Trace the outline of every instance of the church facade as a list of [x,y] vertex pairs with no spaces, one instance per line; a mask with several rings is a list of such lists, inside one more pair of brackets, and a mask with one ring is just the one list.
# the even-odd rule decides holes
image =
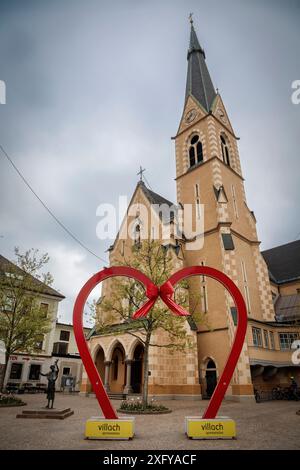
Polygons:
[[[248,208],[236,136],[220,94],[215,89],[206,64],[205,53],[199,42],[192,22],[187,58],[188,62],[185,103],[175,141],[177,206],[193,205],[196,218],[203,219],[201,248],[191,249],[191,244],[195,242],[187,233],[177,233],[174,227],[174,221],[155,213],[163,233],[166,227],[171,227],[169,235],[160,241],[172,255],[174,271],[187,266],[211,266],[227,274],[238,286],[244,297],[248,314],[248,328],[245,343],[227,394],[228,398],[239,400],[248,398],[253,400],[254,388],[271,389],[276,385],[288,386],[292,376],[300,384],[299,366],[293,362],[291,346],[300,336],[300,242],[295,242],[261,253],[256,228],[255,214]],[[201,311],[207,321],[198,325],[186,324],[187,332],[194,347],[184,352],[170,352],[162,348],[151,348],[149,358],[149,394],[170,398],[183,397],[192,399],[210,396],[223,369],[233,341],[236,327],[236,311],[233,301],[225,289],[214,280],[200,275],[191,281],[190,291],[201,295]],[[90,350],[106,388],[112,394],[140,393],[142,389],[142,369],[143,347],[137,330],[134,337],[127,332],[131,325],[126,324],[121,332],[116,320],[106,334],[99,334],[95,328],[89,338]],[[173,208],[173,203],[149,189],[142,180],[137,185],[128,208],[126,223],[132,229],[133,237],[124,240],[118,235],[109,251],[111,265],[116,265],[126,257],[130,257],[137,237],[152,236],[153,227],[145,224],[140,206],[153,213],[153,205],[163,205]],[[84,394],[92,391],[87,375],[83,374],[81,390]],[[102,295],[108,295],[112,285],[106,280],[103,284]],[[164,332],[157,332],[157,341],[163,341]],[[102,315],[100,301],[97,314]]]

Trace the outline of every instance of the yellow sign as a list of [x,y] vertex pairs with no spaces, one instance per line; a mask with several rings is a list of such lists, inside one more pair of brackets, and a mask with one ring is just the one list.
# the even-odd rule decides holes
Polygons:
[[134,435],[134,418],[105,419],[98,417],[94,417],[86,421],[85,437],[89,439],[132,439]]
[[225,417],[221,417],[213,419],[203,419],[199,417],[186,417],[186,433],[189,438],[196,439],[231,439],[236,437],[236,428],[235,421],[229,418]]

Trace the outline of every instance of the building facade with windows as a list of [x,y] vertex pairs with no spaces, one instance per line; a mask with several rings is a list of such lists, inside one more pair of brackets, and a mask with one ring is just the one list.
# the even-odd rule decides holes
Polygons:
[[[191,244],[196,240],[186,232],[178,235],[173,229],[173,220],[160,217],[161,229],[171,226],[169,239],[161,240],[163,246],[173,255],[174,271],[182,267],[207,265],[224,272],[235,282],[244,296],[249,320],[246,340],[227,394],[230,398],[238,400],[248,398],[253,399],[254,387],[259,386],[266,389],[276,384],[289,385],[290,377],[294,375],[300,386],[299,366],[292,364],[291,342],[299,337],[299,314],[293,297],[295,317],[283,314],[286,296],[296,296],[300,280],[300,241],[290,245],[294,249],[293,260],[289,258],[288,252],[282,247],[261,253],[254,212],[248,208],[238,145],[238,140],[219,92],[215,89],[207,67],[205,53],[199,42],[192,22],[187,59],[188,65],[184,108],[177,132],[173,138],[175,145],[177,203],[181,208],[191,204],[195,210],[196,218],[203,219],[203,247],[191,250]],[[233,301],[223,287],[210,278],[201,276],[192,280],[190,284],[191,294],[202,293],[201,309],[208,321],[193,328],[187,322],[187,328],[195,347],[185,354],[179,353],[172,355],[166,350],[151,349],[149,360],[150,364],[149,391],[153,395],[197,397],[211,395],[230,351],[236,328],[237,314]],[[116,392],[128,392],[142,388],[141,358],[144,350],[136,332],[135,338],[125,332],[131,325],[124,325],[124,332],[115,334],[113,323],[110,334],[98,334],[96,330],[91,334],[89,342],[92,355],[107,389]],[[153,227],[147,227],[138,205],[145,207],[149,213],[152,204],[161,204],[172,207],[172,203],[148,188],[144,182],[140,180],[132,197],[125,219],[134,232],[133,239],[122,240],[119,235],[110,249],[110,265],[116,265],[126,258],[130,259],[131,247],[142,239],[143,230],[152,233]],[[294,267],[290,277],[274,268],[274,263],[287,264],[287,272],[292,261]],[[83,373],[82,392],[89,392],[91,388],[88,377]],[[103,283],[102,295],[108,295],[112,284],[109,279]],[[100,302],[98,314],[103,315]]]
[[[39,371],[44,371],[46,367],[50,366],[54,333],[59,302],[65,298],[62,294],[31,276],[30,287],[33,291],[39,307],[43,314],[49,318],[51,327],[49,333],[40,338],[40,340],[36,345],[34,354],[28,354],[22,350],[17,354],[11,355],[8,360],[8,365],[4,381],[4,385],[10,384],[18,388],[21,384],[28,383],[36,384],[43,381],[39,377]],[[19,267],[4,257],[0,255],[0,274],[3,279],[14,278],[16,282],[22,281],[24,273]],[[5,312],[0,312],[0,315],[9,314],[13,311],[13,300],[8,287],[7,294],[4,281],[3,288],[6,300],[4,307]]]
[[[72,377],[73,389],[78,390],[81,380],[82,368],[82,364],[76,344],[72,325],[57,322],[57,318],[59,302],[63,300],[64,296],[54,289],[44,284],[43,289],[39,289],[37,296],[40,309],[44,315],[49,317],[51,324],[49,332],[42,337],[36,347],[34,353],[19,352],[10,356],[8,360],[8,365],[4,382],[4,386],[14,390],[25,388],[30,389],[38,388],[41,384],[45,387],[47,383],[47,378],[40,376],[40,372],[47,373],[56,358],[60,359],[58,365],[60,370],[57,382],[57,391],[65,386],[67,377]],[[12,262],[0,255],[0,274],[6,276],[11,275],[10,270],[17,271],[21,277],[22,273],[21,270],[15,266]],[[9,304],[10,300],[8,296],[6,310],[9,311]],[[86,335],[90,332],[90,328],[85,328]],[[40,281],[36,280],[40,286]],[[34,280],[32,285],[34,288]],[[11,270],[8,268],[12,266]]]
[[270,286],[274,309],[274,317],[272,321],[265,322],[249,317],[248,336],[251,368],[253,384],[259,389],[270,389],[277,385],[288,386],[290,377],[294,377],[299,385],[300,350],[293,363],[292,355],[300,345],[300,242],[299,240],[261,252],[268,268]]
[[[48,336],[41,346],[41,350],[33,354],[20,354],[10,355],[9,362],[4,384],[10,386],[15,385],[16,389],[30,386],[35,387],[41,384],[47,385],[47,379],[39,374],[48,372],[55,359],[58,359],[59,372],[56,387],[57,391],[67,389],[74,391],[79,391],[82,377],[82,362],[77,347],[74,335],[73,326],[69,324],[60,323],[55,320],[52,329],[46,336]],[[87,336],[92,328],[84,328],[85,333]],[[43,349],[45,343],[48,349]]]
[[[57,383],[57,388],[63,389],[72,386],[72,390],[79,391],[82,377],[82,362],[78,350],[74,334],[73,325],[64,323],[57,322],[55,328],[53,340],[52,355],[53,358],[59,359],[59,371]],[[92,328],[85,327],[84,330],[86,336],[88,336]]]

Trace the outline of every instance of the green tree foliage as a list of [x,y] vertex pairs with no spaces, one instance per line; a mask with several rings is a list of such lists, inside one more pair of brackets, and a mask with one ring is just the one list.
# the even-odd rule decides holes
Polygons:
[[38,250],[31,249],[22,254],[17,247],[15,250],[16,261],[14,263],[7,263],[0,275],[0,340],[3,340],[6,348],[6,364],[0,387],[2,391],[4,378],[10,355],[18,352],[27,353],[31,353],[40,350],[40,344],[43,340],[44,335],[50,331],[51,324],[51,320],[40,305],[41,296],[45,291],[46,286],[52,285],[53,279],[50,273],[43,272],[45,266],[49,260],[48,254],[39,255]]
[[[129,328],[125,331],[138,338],[144,344],[143,367],[143,403],[146,408],[148,400],[149,347],[167,348],[172,351],[177,350],[186,351],[194,345],[187,322],[199,324],[203,318],[200,312],[200,295],[191,299],[188,282],[182,282],[175,287],[175,301],[184,308],[188,309],[191,315],[188,319],[173,315],[164,303],[158,299],[146,318],[132,322],[132,314],[147,300],[144,287],[135,280],[119,277],[111,280],[110,294],[104,297],[101,302],[96,322],[97,332],[101,334],[109,331],[109,325],[114,324],[114,331],[119,332],[115,324],[120,323],[120,332],[124,330],[124,323],[128,323]],[[126,260],[122,263],[118,263],[138,269],[146,275],[158,286],[162,285],[174,271],[174,267],[171,254],[157,241],[145,240],[137,246],[133,246],[131,260]],[[168,341],[157,342],[158,335],[153,335],[158,330],[167,332]]]

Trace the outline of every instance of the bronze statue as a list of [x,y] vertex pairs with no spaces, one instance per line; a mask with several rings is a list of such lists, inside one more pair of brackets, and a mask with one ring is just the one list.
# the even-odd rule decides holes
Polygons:
[[[50,366],[50,370],[51,371],[46,374],[44,374],[40,372],[40,375],[43,376],[47,377],[48,382],[47,393],[47,397],[48,403],[46,407],[46,408],[50,408],[53,409],[53,405],[55,396],[55,383],[58,377],[59,369],[57,365],[58,361],[58,359],[53,363],[55,364]],[[50,400],[51,402],[51,408],[50,405]]]

